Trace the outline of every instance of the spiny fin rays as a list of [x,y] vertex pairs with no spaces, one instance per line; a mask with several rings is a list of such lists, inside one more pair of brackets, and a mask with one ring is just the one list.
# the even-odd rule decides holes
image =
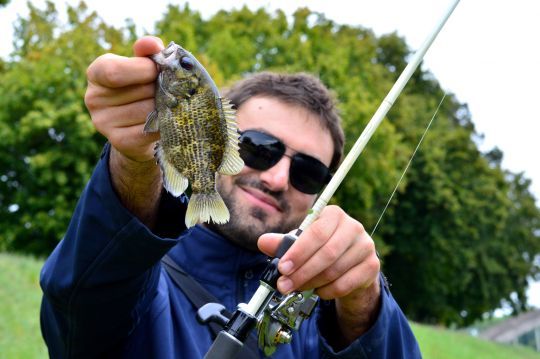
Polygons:
[[154,133],[159,132],[159,122],[158,113],[157,109],[154,109],[153,111],[148,114],[145,125],[143,131],[145,133]]
[[226,175],[233,175],[237,174],[242,170],[244,163],[239,154],[238,139],[239,138],[238,129],[236,122],[236,112],[232,107],[232,105],[228,99],[224,98],[220,98],[221,106],[227,129],[226,133],[227,137],[223,158],[221,163],[217,171],[218,173]]

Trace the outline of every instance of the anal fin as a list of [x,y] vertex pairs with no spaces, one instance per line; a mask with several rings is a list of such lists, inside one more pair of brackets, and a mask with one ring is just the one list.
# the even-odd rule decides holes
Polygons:
[[188,179],[185,177],[168,162],[166,158],[163,150],[161,146],[157,143],[156,148],[155,156],[162,170],[163,174],[164,188],[175,197],[179,197],[183,193],[184,193],[188,186]]

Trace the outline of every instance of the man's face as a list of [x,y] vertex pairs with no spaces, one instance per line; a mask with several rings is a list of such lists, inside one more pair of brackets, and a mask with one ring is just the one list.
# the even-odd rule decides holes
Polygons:
[[[286,233],[298,227],[313,204],[317,195],[304,194],[291,185],[289,179],[290,158],[284,155],[275,166],[262,171],[246,167],[236,176],[218,176],[217,187],[231,213],[231,219],[226,225],[211,226],[237,244],[253,250],[257,249],[256,243],[259,236],[265,233]],[[287,146],[286,155],[293,155],[298,152],[314,157],[326,165],[330,164],[333,153],[333,142],[327,130],[323,129],[316,115],[301,107],[288,104],[270,97],[254,97],[245,102],[237,112],[238,126],[241,131],[252,129],[267,133],[281,140]]]

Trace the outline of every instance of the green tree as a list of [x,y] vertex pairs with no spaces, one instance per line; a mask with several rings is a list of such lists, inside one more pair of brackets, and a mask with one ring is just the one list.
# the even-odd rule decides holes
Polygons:
[[470,130],[454,125],[452,132],[441,128],[432,133],[425,150],[420,152],[410,172],[406,187],[398,196],[392,215],[385,219],[386,224],[382,229],[382,236],[392,249],[384,259],[384,267],[390,276],[394,293],[400,300],[400,304],[412,319],[430,323],[467,325],[507,301],[517,311],[527,310],[525,292],[527,275],[535,275],[534,258],[540,251],[537,231],[539,227],[540,212],[534,204],[534,198],[528,191],[528,184],[521,175],[517,176],[503,171],[479,152],[471,138]]
[[53,3],[47,2],[43,11],[28,3],[30,13],[28,19],[19,19],[15,29],[16,45],[11,61],[6,64],[0,76],[0,135],[3,139],[0,144],[0,225],[1,229],[0,249],[15,249],[41,254],[47,254],[63,235],[76,201],[89,176],[104,140],[96,134],[85,108],[83,99],[86,86],[85,73],[86,67],[96,56],[109,50],[126,54],[122,33],[100,22],[96,13],[88,11],[84,2],[77,7],[68,7],[68,23],[58,25],[57,13]]
[[[514,174],[501,168],[502,151],[495,149],[485,154],[478,150],[479,135],[475,131],[467,106],[448,94],[426,139],[374,236],[383,262],[383,268],[401,305],[411,318],[424,322],[465,325],[507,302],[517,312],[527,308],[525,297],[526,278],[538,275],[534,260],[540,252],[539,230],[540,213],[529,190],[530,182],[521,174]],[[60,25],[54,4],[47,2],[43,10],[29,4],[30,14],[15,25],[15,50],[9,59],[0,61],[0,224],[0,249],[48,253],[63,235],[79,194],[90,175],[104,141],[94,130],[83,102],[86,84],[85,69],[95,57],[107,51],[128,55],[137,28],[131,20],[121,30],[106,26],[84,3],[68,8],[68,22]],[[260,70],[312,72],[333,90],[338,100],[347,140],[347,149],[351,147],[406,64],[411,52],[404,40],[394,33],[378,37],[370,30],[359,26],[340,25],[306,8],[300,8],[289,18],[281,11],[251,10],[246,7],[231,11],[222,10],[206,20],[190,8],[169,5],[155,32],[166,43],[172,40],[184,46],[198,57],[220,86],[226,86],[246,74]],[[369,231],[373,228],[392,190],[443,95],[440,85],[431,73],[419,68],[332,200],[362,222]]]

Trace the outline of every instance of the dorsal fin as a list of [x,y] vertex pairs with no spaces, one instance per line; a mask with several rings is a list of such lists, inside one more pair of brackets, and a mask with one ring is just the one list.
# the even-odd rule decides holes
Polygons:
[[244,163],[239,154],[238,140],[239,136],[236,120],[236,112],[233,108],[229,100],[225,98],[220,98],[221,106],[222,111],[226,126],[226,137],[227,139],[224,153],[222,161],[217,171],[221,174],[228,175],[233,175],[237,174],[242,170]]

